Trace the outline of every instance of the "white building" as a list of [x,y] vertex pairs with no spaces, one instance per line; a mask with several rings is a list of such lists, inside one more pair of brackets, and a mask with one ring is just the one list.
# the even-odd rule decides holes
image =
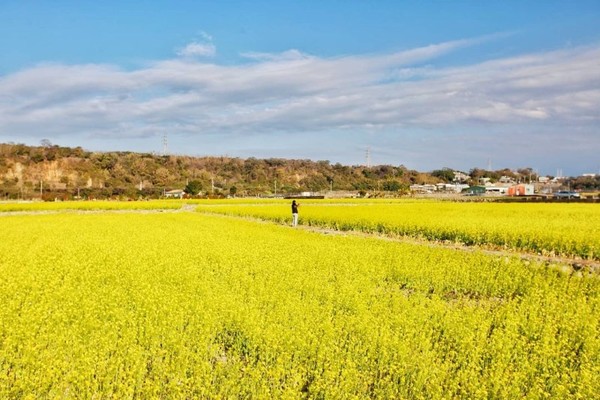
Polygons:
[[176,189],[176,190],[165,191],[165,197],[168,198],[183,198],[185,192],[183,191],[185,190]]
[[456,182],[464,182],[471,178],[470,177],[469,175],[464,173],[460,171],[453,171],[454,175],[454,179],[452,179]]
[[491,194],[506,195],[508,192],[509,187],[499,186],[486,186],[486,193]]

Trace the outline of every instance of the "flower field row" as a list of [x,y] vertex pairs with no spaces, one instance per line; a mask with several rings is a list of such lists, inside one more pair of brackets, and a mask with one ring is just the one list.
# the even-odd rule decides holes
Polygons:
[[534,264],[525,266],[520,260],[368,238],[322,234],[275,225],[198,213],[122,214],[64,214],[6,216],[1,219],[0,278],[0,398],[473,398],[593,398],[600,390],[600,281],[597,276],[576,276]]
[[[455,242],[470,245],[481,245],[546,254],[556,254],[600,260],[600,207],[595,204],[460,203],[425,201],[404,201],[371,203],[302,201],[303,205],[300,212],[300,223],[341,230],[351,230],[416,237],[430,240]],[[259,202],[252,204],[204,204],[199,207],[200,211],[255,217],[288,223],[290,219],[289,203],[275,202]]]
[[180,209],[185,202],[174,200],[154,200],[152,201],[76,201],[54,202],[22,202],[0,203],[0,213],[5,212],[28,211],[34,212],[39,211],[63,211],[67,210],[84,211],[89,211],[128,210],[145,210],[168,209]]

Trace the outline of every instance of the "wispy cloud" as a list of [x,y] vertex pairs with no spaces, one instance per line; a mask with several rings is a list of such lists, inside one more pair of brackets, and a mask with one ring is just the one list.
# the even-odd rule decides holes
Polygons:
[[199,34],[200,38],[189,43],[185,46],[177,50],[176,53],[178,56],[186,58],[205,57],[214,57],[216,54],[216,47],[213,42],[213,37],[204,31],[200,31]]
[[189,57],[213,57],[216,53],[216,48],[214,44],[210,43],[205,43],[193,42],[188,44],[177,52],[178,56]]
[[271,53],[251,52],[247,52],[239,54],[244,58],[260,61],[289,61],[294,60],[309,59],[313,57],[303,53],[296,49],[292,49],[276,54]]
[[[97,134],[138,137],[161,131],[165,127],[187,135],[224,132],[241,134],[314,131],[328,132],[406,128],[455,127],[466,125],[513,126],[542,123],[565,127],[565,131],[574,125],[598,126],[600,119],[600,46],[580,47],[492,60],[456,67],[435,67],[436,59],[464,47],[476,45],[479,40],[454,41],[388,54],[322,58],[291,50],[280,54],[244,53],[252,62],[234,66],[210,64],[197,57],[214,56],[216,49],[207,35],[203,40],[190,43],[177,53],[182,57],[157,62],[144,68],[128,71],[109,65],[42,65],[0,78],[0,136],[36,135],[40,137]],[[592,130],[582,129],[580,134],[589,135]]]

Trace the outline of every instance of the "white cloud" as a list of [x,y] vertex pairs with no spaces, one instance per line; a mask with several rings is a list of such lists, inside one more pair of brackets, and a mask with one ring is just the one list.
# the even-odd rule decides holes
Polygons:
[[[389,54],[320,58],[292,50],[278,54],[245,53],[254,62],[233,66],[226,66],[206,63],[194,57],[215,55],[215,47],[210,43],[192,42],[178,53],[185,58],[160,61],[141,69],[129,71],[106,65],[42,65],[0,78],[0,139],[11,140],[20,135],[36,135],[40,137],[77,136],[84,132],[116,134],[121,137],[138,137],[173,127],[188,135],[222,132],[244,134],[318,131],[331,133],[353,130],[444,129],[471,126],[504,127],[508,130],[544,124],[589,138],[596,134],[600,118],[600,46],[581,47],[494,60],[457,67],[435,67],[437,58],[463,47],[476,44],[477,39],[445,43]],[[600,141],[594,136],[593,146],[600,147]]]
[[187,45],[183,48],[177,51],[177,55],[184,57],[211,57],[215,56],[216,52],[216,48],[214,44],[208,43],[192,42]]
[[283,61],[300,60],[314,58],[310,56],[305,54],[295,49],[291,49],[277,54],[271,53],[251,52],[241,53],[240,55],[244,58],[260,61]]

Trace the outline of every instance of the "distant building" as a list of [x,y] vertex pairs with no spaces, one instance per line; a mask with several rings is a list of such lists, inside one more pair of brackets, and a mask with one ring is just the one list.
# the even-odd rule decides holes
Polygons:
[[486,193],[493,194],[505,195],[508,193],[509,187],[501,186],[486,186]]
[[168,198],[183,198],[184,194],[185,194],[184,190],[177,189],[175,190],[166,191],[165,193],[165,197]]
[[478,195],[484,195],[486,192],[486,187],[484,186],[472,186],[463,190],[463,193],[467,195],[473,196]]
[[502,176],[499,180],[500,183],[515,183],[515,179],[511,177],[507,176]]
[[420,185],[416,185],[416,184],[410,186],[410,190],[413,192],[420,193],[432,193],[436,191],[437,191],[437,186],[432,184]]
[[470,179],[470,177],[469,175],[464,173],[465,172],[457,171],[453,171],[454,175],[454,177],[453,181],[458,182],[465,182]]
[[508,195],[511,196],[520,196],[533,195],[534,193],[534,185],[528,184],[518,184],[520,185],[515,185],[508,188]]
[[[453,189],[452,190],[458,193],[462,192],[465,189],[469,188],[469,185],[467,184],[455,184],[457,185],[452,185]],[[449,190],[448,186],[447,189],[448,190]]]
[[438,191],[459,193],[464,189],[469,187],[470,186],[466,184],[452,183],[441,183],[436,185]]

